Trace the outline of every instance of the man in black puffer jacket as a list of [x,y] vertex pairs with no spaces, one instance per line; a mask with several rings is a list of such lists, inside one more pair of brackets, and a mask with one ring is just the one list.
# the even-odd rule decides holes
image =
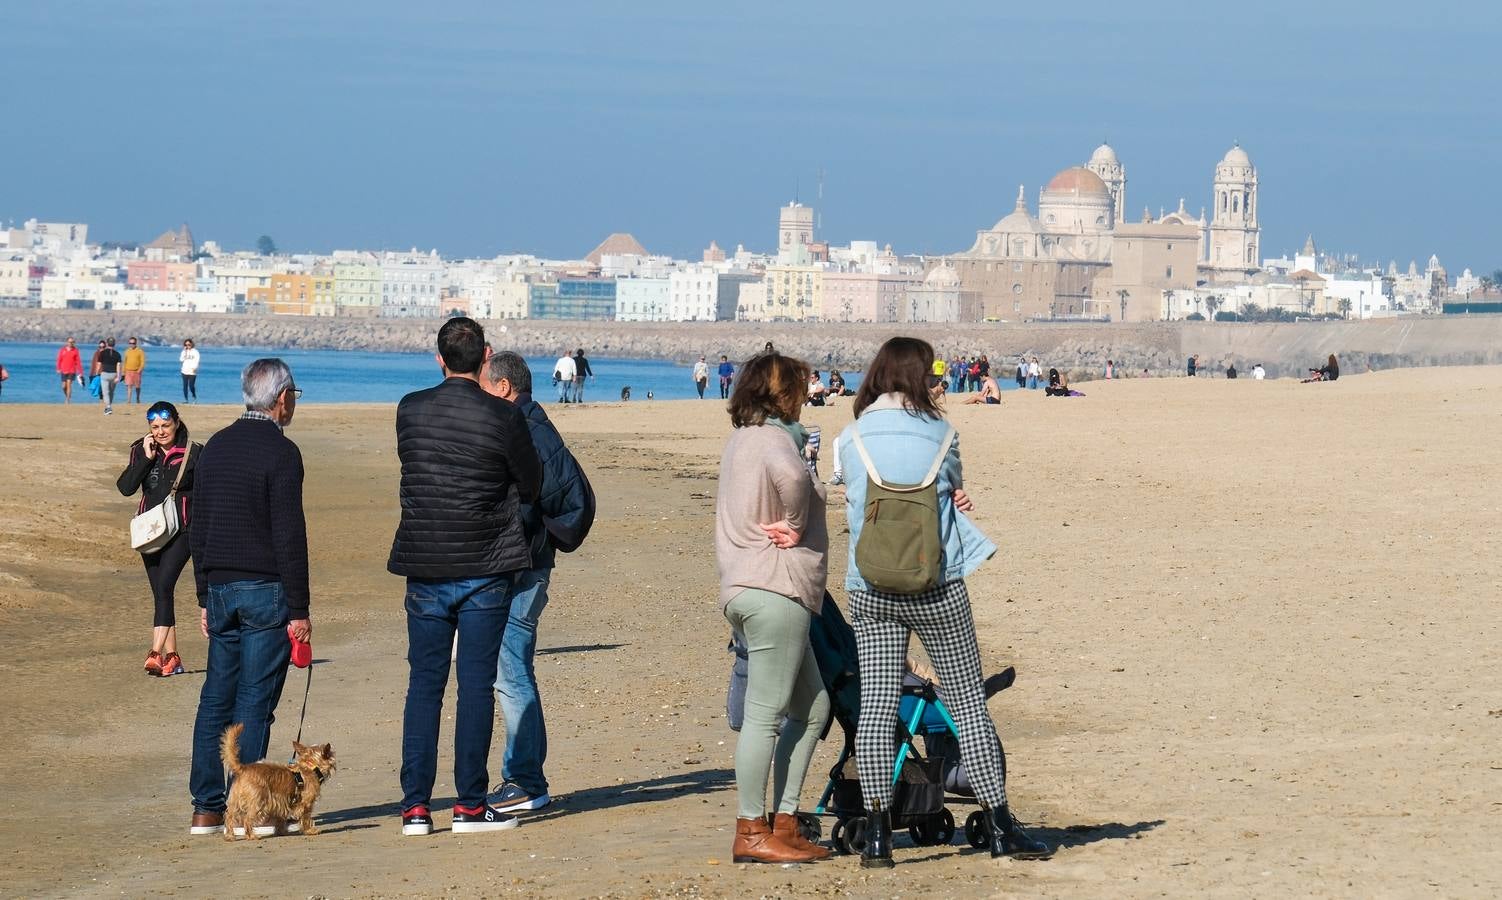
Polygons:
[[406,608],[409,638],[409,684],[404,717],[401,774],[403,835],[423,835],[432,833],[431,795],[437,769],[437,742],[442,703],[456,630],[458,691],[455,727],[455,803],[452,830],[456,833],[491,831],[516,826],[517,820],[487,805],[488,759],[493,726],[495,666],[518,578],[534,566],[521,515],[522,505],[537,502],[542,480],[542,467],[520,410],[484,392],[477,379],[487,351],[482,328],[471,319],[459,317],[445,322],[438,334],[438,359],[447,378],[438,386],[404,396],[396,411],[397,449],[401,464],[400,520],[388,564],[389,572],[407,577]]
[[552,803],[543,769],[547,751],[546,732],[533,663],[538,622],[548,600],[548,591],[557,550],[571,551],[580,545],[592,524],[595,510],[594,495],[585,474],[542,408],[532,397],[532,376],[525,360],[514,352],[500,352],[488,359],[482,380],[487,391],[516,405],[524,415],[544,469],[540,500],[523,507],[523,522],[533,556],[533,568],[521,575],[513,598],[499,656],[495,686],[506,723],[506,747],[503,764],[503,783],[491,801],[500,812],[517,812],[542,809]]

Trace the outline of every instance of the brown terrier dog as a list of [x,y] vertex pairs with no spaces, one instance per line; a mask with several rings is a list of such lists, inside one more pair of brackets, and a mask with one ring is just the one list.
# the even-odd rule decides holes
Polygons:
[[238,722],[227,728],[221,739],[221,755],[233,778],[224,815],[224,838],[233,842],[237,826],[251,839],[258,839],[257,828],[271,823],[279,833],[292,818],[298,819],[303,834],[317,834],[311,815],[321,792],[321,785],[337,768],[331,746],[309,747],[294,740],[295,760],[289,764],[279,764],[265,761],[249,764],[240,763],[238,741],[244,726]]

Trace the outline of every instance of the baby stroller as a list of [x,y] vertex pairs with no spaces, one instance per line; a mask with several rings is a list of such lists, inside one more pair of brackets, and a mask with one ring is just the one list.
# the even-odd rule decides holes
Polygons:
[[[906,828],[917,845],[947,845],[954,837],[957,822],[945,802],[978,805],[961,763],[957,728],[940,695],[940,687],[910,672],[904,678],[895,739],[900,746],[893,772],[892,829]],[[867,817],[854,758],[856,732],[860,711],[859,671],[854,632],[831,596],[826,592],[820,616],[812,623],[810,639],[831,702],[832,722],[837,722],[845,735],[842,751],[830,771],[829,781],[814,811],[803,820],[805,837],[817,841],[823,831],[816,817],[833,817],[831,844],[838,854],[859,854],[864,849]],[[971,846],[979,848],[988,844],[982,811],[977,808],[965,820],[965,836]],[[1015,669],[1009,667],[985,680],[984,687],[987,699],[1015,682]],[[922,736],[926,753],[920,753],[915,740]]]

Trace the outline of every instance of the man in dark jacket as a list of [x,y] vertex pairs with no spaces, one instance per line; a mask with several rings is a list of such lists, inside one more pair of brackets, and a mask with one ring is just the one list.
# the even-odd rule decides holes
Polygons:
[[524,527],[532,553],[533,567],[518,578],[500,651],[495,686],[507,727],[502,785],[490,800],[502,813],[542,809],[552,802],[543,770],[547,749],[546,732],[533,663],[538,622],[548,600],[548,588],[558,546],[570,551],[578,546],[593,521],[594,498],[586,476],[540,405],[532,399],[532,376],[525,360],[514,352],[493,354],[485,367],[484,388],[494,395],[513,404],[523,413],[543,467],[541,497],[521,509]]
[[452,830],[458,834],[514,827],[518,821],[485,803],[495,700],[490,690],[512,598],[533,561],[522,522],[522,505],[538,500],[542,470],[522,413],[515,407],[484,392],[477,379],[487,351],[482,328],[470,318],[457,317],[445,322],[438,334],[438,360],[446,377],[438,386],[409,394],[400,401],[396,415],[397,449],[401,465],[400,518],[388,564],[389,572],[408,578],[405,602],[409,637],[409,684],[404,717],[401,774],[403,835],[431,834],[431,795],[437,769],[437,743],[442,703],[456,630],[457,707],[455,721],[455,803]]
[[[219,739],[233,721],[245,725],[239,746],[242,763],[260,762],[267,754],[271,726],[285,680],[290,653],[288,629],[303,642],[310,638],[308,553],[302,495],[304,468],[298,447],[282,433],[293,417],[299,395],[288,366],[280,359],[259,359],[246,366],[241,379],[246,413],[208,440],[194,469],[193,524],[188,533],[201,615],[201,630],[209,642],[206,671],[193,732],[190,788],[195,809],[189,834],[221,834],[227,799]],[[295,831],[295,823],[263,823],[255,828],[262,835],[285,827]]]

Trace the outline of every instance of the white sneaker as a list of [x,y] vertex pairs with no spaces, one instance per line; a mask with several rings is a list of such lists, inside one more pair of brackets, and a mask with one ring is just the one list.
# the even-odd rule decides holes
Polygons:
[[[273,824],[261,824],[253,827],[252,831],[256,837],[270,837],[278,834],[277,826]],[[290,820],[285,823],[281,833],[286,834],[295,834],[301,832],[300,822],[294,820]],[[234,836],[242,838],[246,836],[246,829],[242,826],[235,826],[233,830]]]
[[471,810],[464,810],[457,806],[454,809],[451,831],[455,833],[474,833],[494,831],[513,828],[519,826],[519,819],[514,816],[508,815],[487,805]]

